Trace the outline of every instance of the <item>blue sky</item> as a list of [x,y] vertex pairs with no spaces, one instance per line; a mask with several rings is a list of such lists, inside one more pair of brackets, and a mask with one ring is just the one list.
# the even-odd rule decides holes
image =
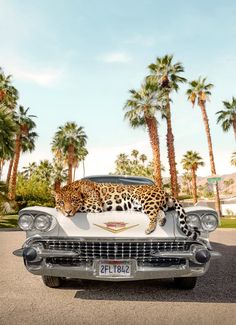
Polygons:
[[[204,76],[215,85],[211,100],[207,105],[215,154],[217,172],[221,174],[235,171],[230,164],[230,155],[236,149],[232,130],[226,135],[216,123],[215,112],[222,108],[222,100],[229,100],[235,95],[236,47],[236,3],[232,1],[174,0],[170,1],[150,0],[135,1],[95,0],[86,1],[44,0],[39,1],[25,0],[0,0],[0,36],[1,42],[0,65],[7,74],[12,74],[14,84],[20,92],[20,104],[31,108],[31,114],[37,115],[37,131],[39,135],[34,154],[22,156],[21,167],[29,162],[51,157],[50,144],[57,127],[68,121],[76,121],[78,125],[83,126],[88,136],[88,149],[90,154],[86,160],[87,174],[109,173],[114,169],[114,161],[117,155],[122,152],[128,153],[135,148],[151,157],[151,152],[146,132],[142,130],[132,130],[123,119],[123,106],[129,95],[128,90],[132,88],[138,89],[143,79],[148,72],[146,67],[158,57],[167,53],[174,54],[175,61],[181,61],[185,68],[184,76],[190,80]],[[173,96],[172,113],[178,169],[182,173],[180,161],[187,150],[197,150],[204,159],[206,166],[199,170],[199,175],[206,175],[210,173],[206,140],[200,111],[198,107],[192,108],[185,97],[186,84]],[[160,120],[160,135],[162,160],[168,172],[167,154],[165,142],[165,123]],[[76,177],[81,177],[81,167]]]

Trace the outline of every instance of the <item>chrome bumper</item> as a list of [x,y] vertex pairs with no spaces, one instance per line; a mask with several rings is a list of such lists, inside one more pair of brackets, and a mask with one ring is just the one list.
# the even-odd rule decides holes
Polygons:
[[[64,266],[46,263],[46,258],[61,257],[76,257],[79,253],[73,251],[53,250],[41,249],[37,251],[37,256],[33,261],[39,261],[39,263],[33,264],[25,261],[25,264],[28,271],[36,275],[44,275],[71,278],[88,279],[108,281],[127,281],[149,279],[171,278],[176,277],[195,277],[203,275],[208,270],[211,259],[219,258],[221,254],[215,251],[207,250],[210,254],[209,261],[204,264],[198,263],[196,260],[196,252],[197,250],[194,246],[190,251],[186,252],[173,251],[171,252],[153,252],[153,256],[165,258],[182,258],[186,259],[186,263],[183,265],[174,265],[166,267],[138,266],[136,260],[131,260],[132,264],[132,271],[130,277],[98,276],[98,267],[97,267],[99,260],[94,260],[93,264],[89,266],[85,264],[82,266]],[[23,256],[24,247],[13,252],[14,255],[19,256]],[[201,246],[202,249],[205,246]]]
[[195,277],[203,275],[207,271],[209,267],[209,262],[203,266],[191,268],[187,261],[186,265],[177,267],[166,267],[168,268],[160,267],[162,268],[154,267],[136,267],[136,270],[129,277],[97,276],[95,264],[91,267],[74,267],[72,266],[68,267],[56,266],[44,265],[39,269],[34,269],[31,267],[27,267],[28,271],[35,275],[44,275],[62,277],[69,278],[88,279],[92,280],[113,281],[130,281],[134,280],[155,279],[167,278],[180,277]]

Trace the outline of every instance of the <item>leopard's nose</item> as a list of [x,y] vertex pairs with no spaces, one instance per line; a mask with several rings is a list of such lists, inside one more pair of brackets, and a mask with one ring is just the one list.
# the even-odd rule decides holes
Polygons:
[[65,213],[68,215],[70,215],[72,211],[73,210],[65,210]]

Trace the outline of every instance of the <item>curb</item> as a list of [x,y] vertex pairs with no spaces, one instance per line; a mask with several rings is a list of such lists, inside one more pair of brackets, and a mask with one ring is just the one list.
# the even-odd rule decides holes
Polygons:
[[7,231],[23,231],[18,227],[14,228],[0,228],[0,232]]

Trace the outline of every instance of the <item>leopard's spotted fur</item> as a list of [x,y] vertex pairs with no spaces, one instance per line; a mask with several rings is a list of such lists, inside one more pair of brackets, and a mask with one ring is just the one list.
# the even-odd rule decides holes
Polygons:
[[99,212],[115,210],[118,211],[133,210],[143,212],[149,217],[150,221],[148,228],[146,230],[146,234],[149,234],[155,230],[157,223],[162,226],[164,225],[166,221],[164,212],[170,208],[174,208],[178,214],[181,230],[190,238],[196,239],[198,234],[197,230],[194,231],[190,230],[186,222],[186,214],[181,204],[176,199],[171,197],[164,191],[153,185],[128,185],[101,183],[97,183],[87,180],[80,180],[65,186],[59,191],[55,193],[56,208],[62,211],[65,216],[72,216],[77,212]]

